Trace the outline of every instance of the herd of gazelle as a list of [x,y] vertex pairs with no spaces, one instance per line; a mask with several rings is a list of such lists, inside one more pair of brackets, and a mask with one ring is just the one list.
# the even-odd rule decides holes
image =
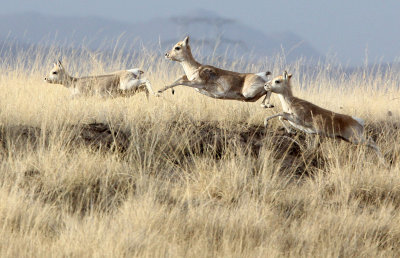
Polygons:
[[269,120],[278,117],[287,131],[291,132],[288,123],[299,130],[311,134],[316,134],[333,138],[340,138],[355,144],[364,144],[374,149],[381,158],[381,153],[372,139],[366,139],[364,133],[364,124],[362,119],[329,111],[302,99],[293,96],[291,88],[291,74],[285,73],[269,81],[270,72],[250,73],[239,73],[221,69],[208,65],[202,65],[194,59],[189,43],[189,36],[182,41],[178,42],[172,49],[165,54],[166,58],[180,63],[185,73],[174,82],[155,93],[152,88],[149,80],[142,76],[144,72],[137,68],[115,72],[110,74],[75,78],[68,74],[59,60],[44,80],[49,83],[61,84],[70,89],[73,96],[80,94],[90,94],[97,93],[103,96],[112,95],[110,96],[130,95],[141,91],[145,91],[147,98],[150,93],[156,96],[168,89],[181,85],[190,87],[207,96],[218,99],[237,100],[247,102],[254,102],[264,96],[261,106],[265,108],[272,108],[273,106],[270,102],[270,97],[273,92],[278,95],[282,105],[283,112],[266,118],[265,127]]

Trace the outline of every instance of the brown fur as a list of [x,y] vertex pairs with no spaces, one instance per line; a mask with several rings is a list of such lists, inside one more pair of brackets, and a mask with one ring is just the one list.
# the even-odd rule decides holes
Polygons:
[[93,94],[99,94],[103,96],[111,95],[112,96],[125,96],[135,94],[136,92],[145,91],[147,96],[150,93],[154,93],[148,80],[140,77],[144,72],[138,69],[118,71],[110,74],[82,77],[78,78],[70,76],[66,71],[60,61],[58,61],[45,79],[46,82],[54,84],[61,84],[70,89],[73,95],[82,94],[86,95]]
[[363,131],[362,125],[350,116],[348,115],[336,113],[332,111],[322,108],[314,104],[296,97],[292,96],[286,98],[289,103],[291,107],[290,109],[297,118],[301,121],[303,126],[309,128],[314,128],[317,133],[332,137],[337,136],[341,137],[343,134],[345,139],[349,138],[351,132],[346,131],[347,128],[352,128],[358,131]]
[[192,87],[201,93],[210,97],[220,99],[238,100],[248,102],[252,102],[256,101],[263,96],[267,95],[263,102],[263,106],[267,97],[270,98],[268,92],[264,90],[264,85],[270,72],[260,73],[261,74],[244,73],[240,73],[221,69],[213,66],[199,64],[193,57],[189,43],[189,39],[187,36],[183,41],[179,42],[165,55],[168,59],[179,62],[182,64],[185,74],[173,83],[159,91],[159,93],[176,86],[181,85]]
[[265,125],[267,126],[269,120],[276,117],[279,117],[288,131],[291,129],[285,124],[285,120],[295,127],[307,133],[313,133],[334,138],[338,137],[355,144],[362,143],[376,150],[379,155],[380,155],[379,149],[372,140],[367,141],[364,137],[364,126],[358,121],[352,117],[344,114],[340,114],[320,107],[305,100],[293,96],[291,88],[291,76],[285,71],[284,76],[279,76],[270,81],[265,84],[265,89],[274,93],[278,94],[282,104],[283,112],[266,118]]

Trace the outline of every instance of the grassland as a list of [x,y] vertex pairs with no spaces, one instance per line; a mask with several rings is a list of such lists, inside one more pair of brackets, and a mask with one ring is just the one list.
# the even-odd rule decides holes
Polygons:
[[369,257],[398,257],[400,253],[400,107],[399,71],[361,69],[349,74],[325,64],[315,65],[302,77],[302,61],[287,66],[281,57],[254,65],[240,61],[231,63],[209,59],[209,63],[228,69],[257,72],[270,70],[276,75],[287,69],[294,75],[294,93],[328,109],[364,118],[369,134],[375,138],[389,167],[381,166],[374,152],[363,146],[355,146],[339,140],[323,139],[317,150],[309,148],[311,137],[299,133],[293,137],[301,146],[289,141],[277,119],[266,129],[262,127],[263,118],[280,110],[278,98],[272,98],[277,108],[265,110],[257,103],[214,100],[186,88],[177,88],[174,96],[167,91],[161,98],[152,97],[147,101],[143,93],[129,98],[102,98],[95,96],[71,99],[67,90],[61,86],[47,84],[42,80],[56,58],[62,54],[64,64],[72,75],[99,74],[125,68],[142,67],[156,90],[183,73],[180,66],[147,51],[127,56],[117,52],[107,57],[89,51],[64,55],[53,47],[49,53],[35,49],[22,51],[15,57],[5,57],[0,66],[0,119],[1,135],[0,194],[0,257],[165,257],[274,257],[278,256]]

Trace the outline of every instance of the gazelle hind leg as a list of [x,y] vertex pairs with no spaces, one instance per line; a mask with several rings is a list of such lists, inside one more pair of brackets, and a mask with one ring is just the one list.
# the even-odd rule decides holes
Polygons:
[[[272,92],[271,91],[267,91],[267,92],[261,104],[261,107],[266,108],[273,108],[274,106],[274,105],[270,103],[270,98],[272,94]],[[265,103],[267,99],[267,103],[265,105]]]
[[145,91],[147,101],[149,101],[149,97],[150,93],[147,87],[144,87],[144,93]]
[[148,95],[150,93],[155,96],[158,97],[160,96],[159,93],[155,93],[152,88],[151,84],[149,80],[145,78],[141,79],[145,81],[144,83],[146,88],[146,94]]
[[140,79],[134,79],[126,81],[122,81],[119,86],[120,90],[133,90],[138,89],[141,85],[145,85],[146,88],[148,92],[156,96],[159,96],[153,90],[150,83],[148,79],[144,78]]
[[[261,104],[261,107],[266,108],[273,108],[274,106],[274,105],[270,103],[270,100],[272,93],[271,91],[267,91],[267,92]],[[270,71],[264,72],[263,72],[255,74],[257,75],[262,78],[262,80],[264,81],[263,85],[264,84],[270,80],[269,79],[268,77],[271,75],[271,72]],[[267,100],[267,102],[265,105],[265,101]],[[264,89],[264,85],[262,86]]]
[[[267,73],[262,73],[264,74],[265,78],[261,77],[260,74],[256,74],[262,78],[262,80],[258,80],[254,82],[250,85],[246,85],[246,81],[245,84],[245,91],[242,92],[243,96],[247,99],[251,99],[263,92],[265,92],[264,85],[264,84],[267,79],[265,75]],[[266,108],[272,108],[275,106],[271,104],[270,103],[270,98],[273,92],[269,91],[268,90],[265,94],[265,96],[262,101],[261,106],[261,107]],[[267,104],[265,104],[265,103],[267,99]]]
[[376,144],[372,139],[367,139],[369,140],[365,140],[366,147],[367,146],[373,149],[376,153],[381,163],[387,168],[389,167],[384,158],[384,157],[381,152],[379,148]]
[[382,155],[378,147],[375,142],[371,139],[368,139],[368,141],[364,135],[364,129],[362,125],[360,128],[351,130],[348,137],[343,137],[347,140],[355,144],[362,144],[367,146],[375,150],[378,155],[378,156],[382,156]]
[[370,139],[367,140],[362,134],[362,131],[357,133],[356,137],[354,137],[346,139],[347,140],[355,144],[360,144],[365,145],[370,148],[374,150],[378,157],[381,163],[386,167],[388,167],[385,161],[384,157],[381,152],[379,148],[376,144],[374,140]]
[[366,144],[365,145],[375,150],[375,151],[379,157],[383,159],[383,156],[379,148],[376,144],[372,139],[368,139],[370,140],[365,140],[362,142]]

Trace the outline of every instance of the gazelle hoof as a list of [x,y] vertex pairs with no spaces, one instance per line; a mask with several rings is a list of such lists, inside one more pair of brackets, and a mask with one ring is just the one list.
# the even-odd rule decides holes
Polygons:
[[296,134],[295,131],[289,130],[290,131],[286,130],[285,130],[288,135],[291,136],[295,135]]
[[261,104],[261,107],[264,108],[274,108],[274,105],[272,104]]

